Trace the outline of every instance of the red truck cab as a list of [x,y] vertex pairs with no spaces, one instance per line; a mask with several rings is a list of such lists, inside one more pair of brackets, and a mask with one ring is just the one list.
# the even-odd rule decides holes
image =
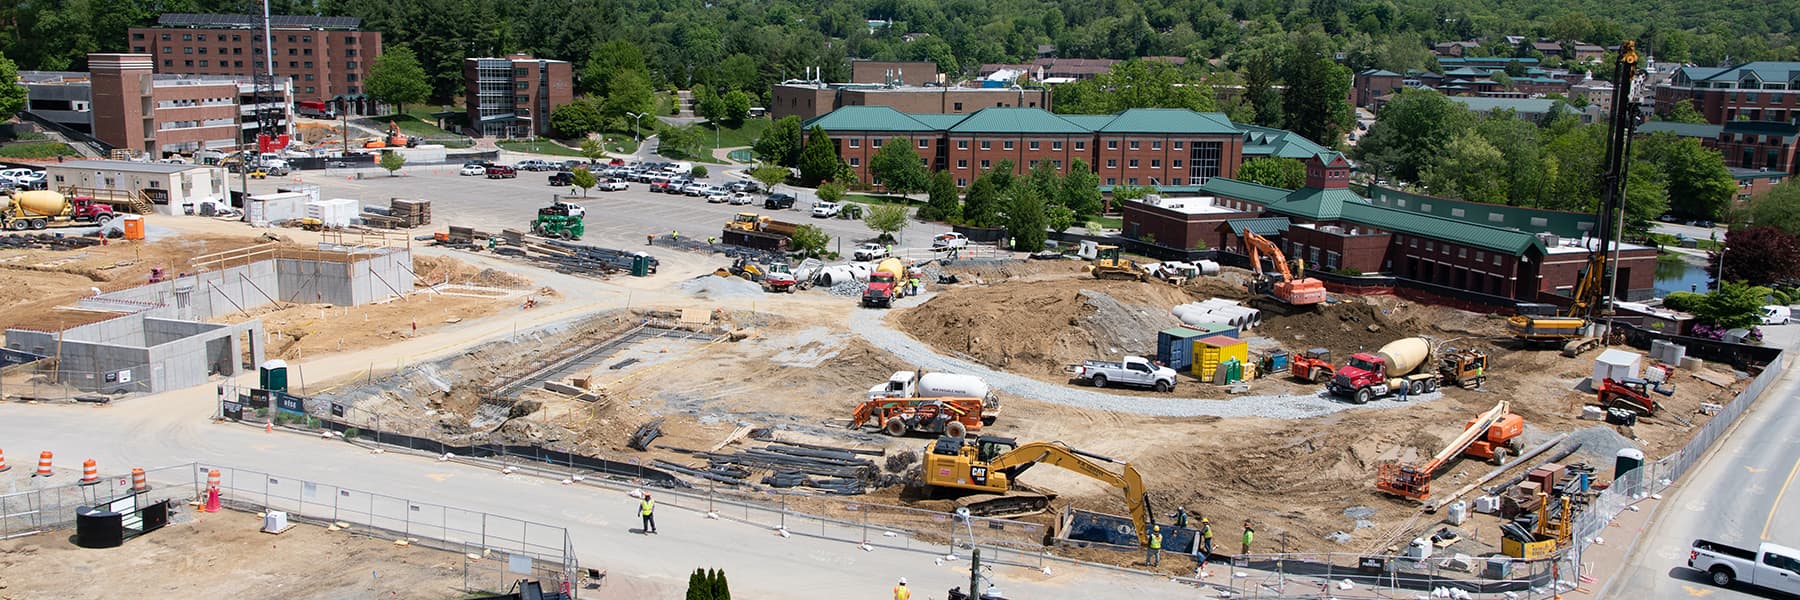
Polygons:
[[1328,389],[1335,394],[1355,398],[1361,390],[1369,390],[1375,397],[1387,394],[1388,368],[1383,357],[1368,353],[1356,353],[1351,355],[1329,380]]
[[871,273],[869,281],[862,298],[862,305],[866,307],[891,307],[892,301],[896,296],[898,283],[891,273],[883,272]]
[[72,199],[70,217],[76,221],[105,223],[116,217],[116,213],[111,205],[94,202],[91,196],[78,196]]

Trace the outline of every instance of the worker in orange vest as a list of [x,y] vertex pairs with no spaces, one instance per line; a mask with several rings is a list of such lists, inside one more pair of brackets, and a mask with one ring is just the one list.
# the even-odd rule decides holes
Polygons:
[[911,592],[907,585],[907,578],[901,577],[894,589],[894,600],[910,600],[911,596]]

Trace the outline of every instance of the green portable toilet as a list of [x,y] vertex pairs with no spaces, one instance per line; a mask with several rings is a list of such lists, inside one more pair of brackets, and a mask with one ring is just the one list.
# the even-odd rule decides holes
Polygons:
[[647,254],[639,252],[633,255],[631,264],[630,273],[633,276],[643,277],[648,275],[651,257]]
[[288,391],[287,364],[283,360],[267,360],[259,367],[259,388],[267,390],[284,392]]

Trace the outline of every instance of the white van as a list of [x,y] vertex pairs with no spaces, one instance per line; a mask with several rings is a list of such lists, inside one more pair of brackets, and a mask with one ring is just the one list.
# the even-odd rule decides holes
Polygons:
[[1789,323],[1792,317],[1790,308],[1786,306],[1769,305],[1762,307],[1761,312],[1763,325],[1776,325]]

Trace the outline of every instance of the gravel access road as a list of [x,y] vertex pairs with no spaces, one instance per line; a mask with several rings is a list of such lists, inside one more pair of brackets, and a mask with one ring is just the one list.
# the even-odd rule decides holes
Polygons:
[[[939,354],[924,343],[889,326],[885,321],[888,311],[883,309],[856,308],[851,314],[848,324],[851,330],[876,347],[891,353],[901,360],[925,369],[974,375],[981,377],[1000,392],[1074,407],[1156,416],[1194,417],[1199,416],[1299,419],[1313,418],[1349,409],[1383,410],[1402,407],[1401,403],[1388,400],[1359,406],[1331,398],[1323,392],[1311,395],[1244,395],[1221,400],[1181,397],[1179,388],[1168,396],[1154,397],[1113,395],[1093,389],[1074,388],[1036,380],[1020,375],[994,370],[970,360]],[[933,295],[928,292],[923,295],[897,301],[894,308],[911,308]],[[1409,397],[1409,402],[1428,402],[1444,397],[1441,392]]]

